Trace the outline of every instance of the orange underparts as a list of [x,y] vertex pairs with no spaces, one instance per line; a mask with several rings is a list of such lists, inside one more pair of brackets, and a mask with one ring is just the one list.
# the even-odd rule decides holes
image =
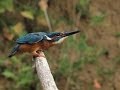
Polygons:
[[19,48],[19,51],[18,52],[24,53],[28,52],[26,53],[30,53],[34,56],[32,57],[41,57],[41,54],[40,56],[39,52],[47,49],[54,45],[52,42],[48,41],[42,41],[44,42],[40,42],[32,44],[21,44]]

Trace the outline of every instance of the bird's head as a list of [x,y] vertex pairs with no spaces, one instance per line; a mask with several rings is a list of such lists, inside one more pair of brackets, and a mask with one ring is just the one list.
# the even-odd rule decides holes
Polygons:
[[64,39],[71,35],[75,34],[81,31],[77,30],[77,31],[65,32],[54,32],[47,34],[47,39],[51,41],[55,44],[58,44],[64,41]]

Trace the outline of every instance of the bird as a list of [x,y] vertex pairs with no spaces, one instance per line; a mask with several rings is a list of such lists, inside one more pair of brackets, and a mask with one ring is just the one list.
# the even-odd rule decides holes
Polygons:
[[80,30],[74,30],[76,31],[64,32],[49,32],[51,33],[43,32],[39,32],[29,33],[25,35],[18,38],[15,43],[16,43],[15,45],[9,54],[8,57],[11,57],[17,54],[25,53],[29,53],[34,57],[40,57],[40,56],[39,52],[42,51],[46,50],[51,47],[61,43],[69,36],[80,32]]

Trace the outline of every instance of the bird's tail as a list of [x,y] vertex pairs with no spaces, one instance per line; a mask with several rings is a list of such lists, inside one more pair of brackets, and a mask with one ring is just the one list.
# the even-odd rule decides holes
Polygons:
[[19,49],[20,44],[19,46],[19,44],[15,45],[14,47],[8,56],[9,57],[11,57],[15,55]]

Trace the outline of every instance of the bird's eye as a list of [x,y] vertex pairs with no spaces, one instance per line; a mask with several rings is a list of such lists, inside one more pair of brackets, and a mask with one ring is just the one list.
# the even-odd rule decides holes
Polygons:
[[59,33],[57,34],[56,35],[56,36],[60,36],[60,33]]
[[58,33],[57,36],[62,36],[63,34],[62,33]]

